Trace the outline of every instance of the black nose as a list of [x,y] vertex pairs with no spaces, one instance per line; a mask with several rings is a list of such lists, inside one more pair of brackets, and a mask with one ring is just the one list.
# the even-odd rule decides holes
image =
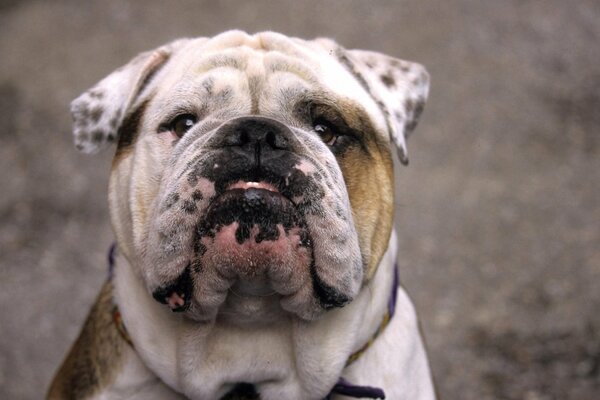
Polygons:
[[248,158],[253,160],[254,165],[260,167],[261,164],[283,156],[290,150],[290,140],[292,132],[287,126],[276,120],[265,117],[251,116],[253,117],[241,117],[230,121],[219,128],[215,136],[219,138],[216,144],[221,147],[226,147],[235,152]]

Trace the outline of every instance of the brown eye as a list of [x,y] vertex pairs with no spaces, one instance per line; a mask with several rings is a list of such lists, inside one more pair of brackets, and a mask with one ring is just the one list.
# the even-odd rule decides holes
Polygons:
[[328,125],[321,123],[316,123],[314,127],[315,132],[320,136],[324,143],[330,146],[334,145],[338,137],[332,129]]
[[174,133],[177,137],[181,138],[190,128],[194,126],[197,121],[195,116],[189,114],[185,114],[177,117],[169,124],[169,130]]

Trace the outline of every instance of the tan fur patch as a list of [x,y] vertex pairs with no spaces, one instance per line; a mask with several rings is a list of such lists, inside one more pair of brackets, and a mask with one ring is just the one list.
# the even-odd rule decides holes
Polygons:
[[382,134],[376,132],[366,112],[359,107],[347,101],[342,101],[337,103],[349,125],[363,133],[367,151],[356,146],[349,149],[338,160],[345,179],[364,261],[368,264],[365,273],[365,280],[371,279],[387,247],[393,224],[394,187],[393,172],[393,163],[389,145],[381,140]]
[[111,282],[106,282],[102,288],[90,312],[77,340],[59,369],[48,392],[47,400],[82,399],[93,395],[113,381],[118,374],[123,362],[122,354],[124,347],[128,345],[120,335],[113,322],[113,303],[112,294],[113,288]]

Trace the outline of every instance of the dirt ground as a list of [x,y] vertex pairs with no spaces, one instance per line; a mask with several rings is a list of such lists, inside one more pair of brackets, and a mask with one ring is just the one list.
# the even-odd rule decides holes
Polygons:
[[600,1],[442,0],[387,1],[129,1],[5,1],[0,1],[0,373],[0,399],[41,399],[56,367],[77,334],[92,301],[106,275],[105,253],[113,238],[107,218],[106,194],[111,150],[91,158],[77,153],[71,144],[68,104],[72,98],[139,52],[181,36],[208,36],[233,27],[253,32],[270,29],[301,37],[331,36],[347,47],[376,50],[425,64],[432,77],[432,91],[421,123],[409,142],[410,167],[398,169],[397,214],[402,282],[415,301],[427,340],[433,371],[443,399],[587,400],[600,398],[600,103]]

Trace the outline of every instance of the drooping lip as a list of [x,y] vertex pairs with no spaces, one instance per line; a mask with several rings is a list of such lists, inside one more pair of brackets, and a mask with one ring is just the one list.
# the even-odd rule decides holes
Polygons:
[[236,221],[243,225],[250,223],[249,227],[256,223],[261,224],[267,221],[281,223],[287,229],[299,223],[300,213],[295,203],[288,197],[282,194],[275,184],[265,181],[248,181],[240,179],[226,186],[225,190],[213,198],[206,210],[202,223],[204,229],[209,229]]
[[254,219],[261,214],[263,218],[273,213],[279,214],[283,216],[287,214],[292,215],[297,215],[296,205],[278,191],[250,185],[247,187],[232,187],[213,199],[206,211],[206,216],[208,220],[225,218],[229,219],[234,215],[239,218],[250,219]]

